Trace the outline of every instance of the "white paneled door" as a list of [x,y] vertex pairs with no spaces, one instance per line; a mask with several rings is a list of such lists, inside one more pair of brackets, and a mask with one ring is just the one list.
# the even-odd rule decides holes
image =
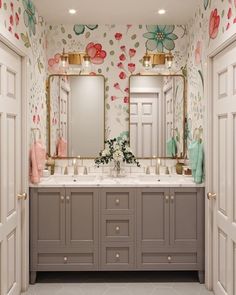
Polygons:
[[21,267],[21,238],[20,198],[15,197],[20,193],[21,185],[21,95],[21,58],[7,47],[0,42],[0,295],[20,295]]
[[215,57],[213,60],[213,152],[213,191],[207,196],[214,201],[213,240],[213,284],[215,295],[236,295],[236,42]]

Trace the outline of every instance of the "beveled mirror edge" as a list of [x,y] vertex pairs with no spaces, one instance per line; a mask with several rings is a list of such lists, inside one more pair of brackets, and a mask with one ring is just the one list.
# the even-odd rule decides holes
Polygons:
[[[187,110],[187,86],[186,77],[182,74],[172,74],[174,73],[166,74],[159,74],[153,73],[147,74],[137,73],[139,74],[130,75],[129,78],[129,98],[130,98],[130,81],[132,77],[139,77],[144,76],[142,77],[153,76],[162,76],[166,77],[168,76],[179,77],[183,78],[184,83],[184,87],[183,94],[184,92],[183,107],[183,156],[181,157],[163,157],[159,156],[153,157],[146,157],[138,158],[136,159],[144,160],[161,159],[176,159],[181,160],[186,158],[187,144],[185,137],[186,131],[186,124],[187,120],[186,116]],[[130,141],[130,99],[129,99],[128,108],[129,108],[128,113],[129,113],[128,124],[128,129],[129,139]]]
[[[51,74],[47,77],[46,84],[46,96],[47,116],[47,127],[46,125],[47,133],[47,140],[48,138],[47,147],[47,155],[50,157],[54,159],[63,160],[77,159],[86,160],[91,160],[96,158],[90,156],[86,157],[71,156],[65,157],[52,156],[51,153],[51,123],[50,125],[51,119],[51,115],[50,102],[51,104],[50,91],[51,79],[54,77],[61,77],[65,76],[70,77],[77,77],[75,76],[82,77],[102,77],[104,80],[104,139],[103,141],[105,142],[105,112],[105,95],[106,79],[104,75],[100,74],[93,75],[85,74],[69,74],[66,73],[62,74]],[[105,143],[104,144],[104,149],[105,147]],[[99,150],[98,153],[100,152]]]

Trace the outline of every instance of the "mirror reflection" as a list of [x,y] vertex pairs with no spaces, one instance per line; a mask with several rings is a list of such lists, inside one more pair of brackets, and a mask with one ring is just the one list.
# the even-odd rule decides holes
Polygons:
[[185,116],[184,112],[185,102],[185,81],[182,75],[144,75],[140,76],[130,76],[130,146],[135,155],[140,158],[163,157],[182,157],[184,154],[184,120]]
[[104,148],[104,88],[105,82],[104,77],[100,75],[92,76],[64,75],[52,75],[49,79],[49,106],[50,110],[49,115],[49,128],[48,147],[50,156],[63,157],[73,157],[92,158],[96,157],[99,151]]

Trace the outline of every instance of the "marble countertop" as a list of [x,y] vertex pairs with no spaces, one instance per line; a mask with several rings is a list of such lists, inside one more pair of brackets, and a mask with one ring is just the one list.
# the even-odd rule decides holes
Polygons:
[[40,183],[36,185],[30,183],[30,187],[38,188],[47,187],[147,187],[204,187],[204,184],[197,184],[194,182],[192,177],[179,175],[148,175],[144,174],[140,175],[128,175],[121,177],[117,177],[117,178],[102,174],[100,175],[94,175],[91,174],[87,175],[75,175],[77,176],[69,175],[54,175],[46,178],[42,178]]

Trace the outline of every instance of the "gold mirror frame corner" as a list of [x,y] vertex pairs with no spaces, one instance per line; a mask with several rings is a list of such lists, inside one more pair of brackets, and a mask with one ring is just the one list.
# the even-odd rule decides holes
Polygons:
[[[48,140],[47,145],[47,155],[52,158],[55,159],[64,160],[68,160],[77,158],[78,160],[78,157],[74,156],[75,157],[70,156],[64,157],[52,156],[51,153],[51,103],[51,91],[50,93],[51,79],[54,77],[65,77],[63,76],[70,77],[76,77],[74,76],[83,77],[102,77],[104,81],[104,137],[103,141],[105,142],[105,102],[106,98],[105,97],[106,83],[106,79],[104,75],[100,74],[93,75],[85,74],[71,74],[65,73],[63,74],[51,74],[47,77],[46,82],[46,97],[47,117],[47,136]],[[79,157],[79,159],[84,160],[92,160],[95,158],[93,157],[87,156],[89,157]],[[105,143],[104,146],[105,148]]]
[[[183,108],[183,157],[174,158],[172,157],[157,157],[155,158],[164,159],[180,159],[178,160],[185,159],[186,157],[187,145],[187,141],[185,138],[186,131],[186,127],[187,117],[186,118],[187,110],[187,81],[186,77],[182,74],[171,74],[173,73],[167,74],[154,74],[156,73],[144,74],[138,73],[136,74],[131,74],[129,77],[129,97],[128,108],[129,118],[128,122],[129,126],[128,125],[129,140],[130,142],[130,115],[131,117],[130,110],[131,112],[130,105],[130,82],[132,77],[136,77],[159,76],[165,77],[170,76],[175,77],[179,77],[183,78],[184,84],[184,88],[183,93],[184,91]],[[143,157],[137,159],[144,160],[150,160],[154,158],[152,157]]]

